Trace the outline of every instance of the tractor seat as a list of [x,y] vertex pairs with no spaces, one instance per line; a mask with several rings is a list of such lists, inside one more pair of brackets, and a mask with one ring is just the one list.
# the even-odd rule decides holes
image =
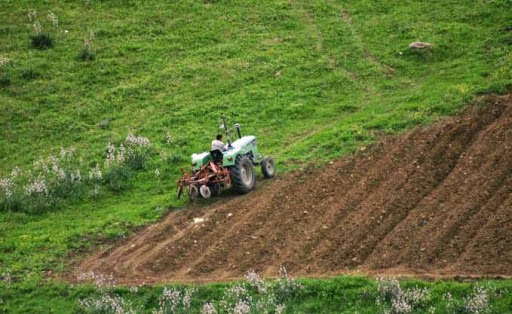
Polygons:
[[222,164],[223,158],[223,153],[219,150],[214,150],[210,151],[210,153],[211,157],[212,156],[214,163],[218,164]]

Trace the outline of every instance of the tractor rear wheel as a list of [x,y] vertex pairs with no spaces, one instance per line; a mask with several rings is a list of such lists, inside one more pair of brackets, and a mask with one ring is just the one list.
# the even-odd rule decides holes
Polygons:
[[265,157],[261,162],[261,169],[263,174],[265,178],[270,178],[274,176],[275,172],[275,168],[274,161],[272,157]]
[[251,162],[247,156],[238,155],[236,158],[235,164],[230,171],[232,184],[235,191],[242,194],[249,192],[254,187],[256,178],[253,166]]

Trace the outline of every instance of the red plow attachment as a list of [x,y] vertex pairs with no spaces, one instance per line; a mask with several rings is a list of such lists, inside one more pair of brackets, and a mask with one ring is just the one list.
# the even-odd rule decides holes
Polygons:
[[209,163],[203,166],[198,170],[192,173],[186,173],[182,168],[182,178],[177,183],[178,195],[178,199],[180,198],[184,190],[188,193],[190,199],[193,200],[199,197],[208,198],[212,195],[216,195],[221,189],[229,187],[231,185],[230,174],[229,170],[211,161]]

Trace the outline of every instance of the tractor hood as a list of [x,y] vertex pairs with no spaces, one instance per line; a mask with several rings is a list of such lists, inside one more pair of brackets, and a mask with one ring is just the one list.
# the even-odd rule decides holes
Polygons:
[[255,141],[256,137],[251,135],[252,136],[243,136],[243,137],[238,139],[232,143],[232,146],[235,148],[233,149],[241,148],[245,146],[253,141]]

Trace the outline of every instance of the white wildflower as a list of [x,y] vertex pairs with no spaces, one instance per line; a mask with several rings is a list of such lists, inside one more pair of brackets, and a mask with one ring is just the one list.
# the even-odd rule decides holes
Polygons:
[[175,312],[178,308],[182,301],[182,295],[180,291],[178,290],[170,289],[166,287],[165,287],[161,297],[160,296],[159,303],[159,308],[165,312]]
[[245,277],[250,286],[257,288],[257,289],[260,294],[264,294],[267,290],[267,286],[263,280],[256,272],[252,270],[253,271],[249,271]]
[[46,183],[44,179],[40,179],[33,180],[30,184],[25,187],[25,193],[26,195],[39,194],[47,194],[48,192]]
[[226,296],[231,299],[240,299],[245,298],[248,294],[248,292],[245,287],[244,287],[240,285],[236,285],[231,287],[226,291]]
[[298,282],[291,276],[289,274],[284,266],[281,266],[279,270],[279,277],[280,277],[276,282],[276,289],[281,293],[288,295],[292,294],[293,292],[297,290],[302,289],[302,285]]
[[65,171],[61,168],[59,168],[57,172],[57,176],[60,180],[64,180],[66,179],[66,175]]
[[50,155],[48,158],[48,163],[51,163],[52,165],[52,170],[54,173],[58,173],[60,166],[59,168],[59,163],[57,158],[53,155]]
[[60,156],[62,159],[66,157],[67,151],[62,147],[61,146],[60,155]]
[[476,287],[473,295],[465,298],[463,304],[464,312],[477,314],[481,313],[485,313],[489,310],[490,306],[490,298],[488,292],[485,288],[481,287]]
[[5,272],[7,273],[3,273],[0,277],[0,281],[7,284],[8,285],[10,285],[12,281],[12,276],[10,272]]
[[238,302],[233,309],[233,313],[236,314],[247,314],[251,312],[251,308],[250,305],[247,301],[243,300],[242,300]]
[[84,49],[85,49],[91,52],[92,50],[92,41],[88,39],[84,39],[84,41],[83,45]]
[[14,178],[18,177],[21,173],[22,172],[20,168],[16,166],[16,168],[15,166],[11,172],[11,177]]
[[183,308],[187,310],[190,309],[191,302],[191,298],[193,293],[195,290],[191,289],[186,289],[182,300]]
[[125,154],[126,156],[126,150],[123,144],[121,144],[118,151],[117,156],[117,162],[120,163],[124,163],[126,159]]
[[41,34],[42,30],[42,27],[39,21],[35,21],[35,23],[33,25],[33,29],[35,34],[37,35]]
[[406,290],[401,288],[397,279],[393,278],[390,280],[386,280],[382,278],[377,278],[378,292],[377,303],[382,306],[385,304],[382,300],[389,299],[391,300],[391,309],[389,309],[389,313],[410,313],[422,303],[426,301],[430,298],[430,294],[427,288],[422,289],[417,287]]
[[204,314],[217,314],[217,311],[215,307],[212,303],[208,302],[204,304],[201,313]]
[[95,168],[91,169],[89,172],[89,179],[92,180],[101,180],[102,178],[102,174],[101,170],[99,166],[99,164],[96,164]]
[[46,162],[43,158],[40,158],[40,159],[34,162],[33,167],[34,165],[34,170],[40,170],[47,174],[49,173],[49,169]]
[[140,136],[135,136],[131,131],[126,138],[126,140],[125,140],[128,144],[133,145],[139,146],[146,147],[150,146],[150,142],[148,138]]
[[155,177],[158,177],[156,178],[160,177],[160,172],[158,168],[156,169],[155,170]]
[[406,297],[403,293],[400,293],[392,298],[391,302],[392,310],[393,313],[408,313],[412,312],[413,307]]
[[30,22],[31,22],[35,19],[37,15],[37,11],[31,9],[31,10],[28,11],[27,16]]
[[173,142],[173,138],[170,132],[167,132],[166,135],[166,140],[167,144],[171,144]]
[[58,27],[59,23],[58,18],[56,14],[50,11],[49,11],[47,16],[48,18],[55,27]]
[[105,313],[126,314],[130,314],[135,313],[132,303],[118,296],[113,296],[106,294],[97,299],[91,298],[79,301],[79,306],[83,308],[88,313]]
[[13,192],[14,186],[12,179],[8,178],[2,178],[4,179],[0,179],[0,189],[3,190],[4,193],[7,198],[11,198],[13,196]]
[[282,314],[286,308],[286,305],[282,304],[280,304],[276,306],[275,311],[276,314]]
[[107,151],[107,155],[105,163],[108,168],[115,160],[115,147],[110,141],[108,144]]
[[79,182],[83,181],[82,180],[82,176],[81,173],[79,169],[77,169],[76,174],[74,176],[74,181]]
[[0,68],[7,66],[11,61],[10,59],[1,55],[0,56]]

